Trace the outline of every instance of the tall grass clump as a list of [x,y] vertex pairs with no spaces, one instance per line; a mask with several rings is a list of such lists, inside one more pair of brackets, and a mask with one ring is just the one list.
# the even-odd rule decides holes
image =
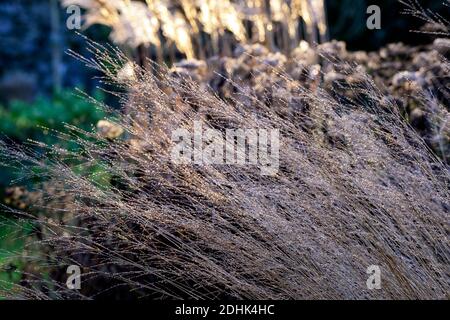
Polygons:
[[[14,298],[112,298],[274,299],[444,299],[449,297],[449,245],[448,241],[449,169],[439,160],[401,117],[395,102],[364,73],[335,90],[324,90],[320,84],[321,72],[312,71],[306,74],[309,86],[268,65],[259,76],[269,75],[272,80],[265,88],[243,85],[225,78],[231,94],[221,98],[204,82],[160,66],[154,70],[142,69],[117,50],[90,43],[95,59],[79,58],[89,66],[103,72],[105,82],[116,87],[123,109],[120,113],[98,103],[111,117],[99,124],[97,131],[84,131],[68,125],[69,134],[54,134],[77,145],[76,151],[42,145],[39,153],[2,142],[1,163],[21,170],[25,178],[38,177],[46,181],[43,188],[37,191],[32,207],[36,211],[44,209],[52,215],[26,214],[39,227],[40,239],[31,245],[47,247],[45,256],[26,259],[39,259],[41,269],[32,271],[20,284],[2,294]],[[179,127],[192,131],[194,121],[202,121],[203,127],[217,130],[259,128],[280,130],[280,166],[277,175],[265,176],[255,166],[179,164],[171,162],[172,134]],[[81,291],[68,290],[65,284],[65,268],[73,263],[82,267]],[[366,269],[372,265],[381,266],[382,290],[368,290]],[[329,57],[323,57],[338,70],[356,69]],[[102,171],[80,170],[93,166]],[[432,99],[424,93],[423,104]]]

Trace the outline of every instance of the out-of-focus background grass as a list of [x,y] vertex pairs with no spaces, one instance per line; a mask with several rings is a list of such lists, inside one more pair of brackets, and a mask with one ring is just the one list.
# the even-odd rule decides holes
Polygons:
[[[26,143],[29,139],[51,143],[55,142],[48,129],[64,130],[63,122],[88,129],[97,123],[103,116],[93,105],[77,95],[75,88],[79,88],[101,101],[106,97],[96,90],[97,82],[95,72],[86,68],[80,62],[64,53],[70,49],[89,57],[84,45],[84,39],[66,28],[67,13],[59,4],[57,0],[13,0],[0,2],[0,135],[6,135],[16,143]],[[346,41],[348,50],[375,50],[388,43],[402,41],[409,44],[419,44],[430,41],[430,36],[410,32],[411,29],[418,29],[421,24],[417,19],[400,14],[402,7],[399,3],[393,0],[372,1],[366,0],[326,0],[330,38]],[[14,217],[0,209],[0,265],[7,263],[16,254],[22,254],[24,239],[31,228],[26,221]],[[367,30],[366,25],[366,8],[372,4],[378,4],[382,10],[382,30]],[[82,32],[88,37],[101,43],[108,42],[108,28],[96,25]],[[5,202],[5,192],[15,175],[12,171],[0,167],[0,201]],[[420,2],[426,8],[435,9],[441,6],[442,0],[430,0]],[[12,274],[0,273],[0,282],[7,279]]]

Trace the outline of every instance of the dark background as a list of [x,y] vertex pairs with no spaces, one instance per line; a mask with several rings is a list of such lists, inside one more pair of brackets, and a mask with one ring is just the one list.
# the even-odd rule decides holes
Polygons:
[[[405,6],[396,0],[326,0],[327,12],[331,38],[346,41],[348,49],[355,50],[363,50],[370,51],[375,50],[388,43],[397,42],[402,42],[413,45],[422,44],[430,41],[430,36],[410,31],[419,29],[425,23],[417,18],[402,14]],[[366,12],[369,5],[378,5],[381,9],[381,30],[369,30],[366,26],[366,20],[368,16]],[[450,8],[443,6],[444,0],[419,0],[418,3],[424,8],[429,9],[444,14],[449,12]]]

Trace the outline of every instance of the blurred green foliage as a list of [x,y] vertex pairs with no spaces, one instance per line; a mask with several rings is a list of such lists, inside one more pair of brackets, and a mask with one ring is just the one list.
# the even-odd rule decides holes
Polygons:
[[[61,131],[65,131],[64,124],[70,124],[88,130],[102,118],[104,117],[104,113],[90,102],[79,96],[73,90],[65,90],[54,95],[52,99],[41,97],[36,99],[34,103],[30,104],[20,101],[12,101],[9,106],[0,106],[0,132],[12,139],[20,141],[25,141],[29,139],[50,143],[55,139],[48,136],[48,132],[45,128]],[[104,97],[101,91],[97,91],[94,96],[97,100],[102,101]]]
[[[51,98],[39,97],[32,104],[21,101],[13,101],[6,105],[0,105],[0,134],[7,137],[16,143],[24,143],[29,140],[42,142],[51,145],[71,142],[63,142],[49,131],[67,132],[65,124],[72,125],[90,132],[99,120],[105,117],[105,113],[91,102],[81,96],[75,90],[63,90]],[[0,209],[0,289],[12,289],[12,283],[19,281],[25,268],[20,258],[25,249],[26,239],[32,232],[32,223],[24,219],[20,219],[5,212]],[[4,188],[9,186],[11,180],[16,177],[16,173],[1,166],[0,171],[0,202],[3,201]],[[94,168],[85,168],[81,167],[73,168],[75,172],[85,173],[87,169],[95,182],[101,183],[109,180],[98,166]],[[104,94],[98,90],[93,96],[98,101],[104,101]]]
[[10,218],[0,215],[0,289],[7,290],[12,288],[12,284],[18,282],[22,275],[22,271],[25,267],[19,258],[23,253],[27,236],[33,231],[30,222],[22,219]]
[[[75,90],[64,90],[56,94],[51,98],[39,97],[32,104],[21,101],[11,101],[8,106],[0,105],[0,135],[12,140],[17,143],[24,143],[29,140],[41,142],[50,145],[64,142],[50,131],[67,132],[66,124],[73,125],[89,132],[100,119],[105,118],[105,113],[99,108],[85,98],[80,96]],[[0,192],[14,178],[13,171],[2,168],[0,172]],[[102,91],[97,91],[93,94],[93,98],[100,102],[104,100],[104,95]]]

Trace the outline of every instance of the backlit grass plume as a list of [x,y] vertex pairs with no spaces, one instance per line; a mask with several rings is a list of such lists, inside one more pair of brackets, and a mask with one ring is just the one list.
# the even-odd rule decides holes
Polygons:
[[156,55],[161,63],[163,55],[174,61],[174,47],[189,59],[229,53],[234,44],[263,43],[272,51],[281,50],[287,54],[298,45],[299,41],[303,39],[313,43],[325,41],[327,37],[327,27],[323,0],[217,0],[150,0],[142,1],[120,0],[62,0],[63,6],[78,5],[85,9],[84,22],[86,27],[96,23],[106,25],[112,28],[111,38],[117,44],[134,48],[141,46],[147,50],[151,46],[157,51]]
[[[111,111],[112,117],[99,124],[97,132],[86,132],[71,126],[71,133],[60,137],[78,144],[76,151],[42,146],[47,152],[36,153],[3,142],[1,156],[3,164],[16,167],[29,177],[47,178],[46,187],[40,191],[40,200],[34,200],[33,210],[53,211],[51,218],[37,214],[32,217],[41,230],[37,244],[49,248],[39,270],[33,270],[21,283],[4,294],[17,298],[98,298],[182,298],[205,299],[227,298],[272,299],[414,299],[449,298],[449,245],[448,241],[449,183],[448,168],[438,160],[400,115],[395,101],[366,74],[354,65],[329,60],[329,66],[348,74],[349,81],[340,81],[334,89],[324,90],[320,68],[306,68],[295,78],[289,75],[286,68],[271,65],[243,52],[242,59],[251,59],[254,67],[249,79],[224,79],[220,93],[211,89],[211,82],[191,76],[181,69],[145,70],[125,58],[120,52],[91,44],[96,59],[82,59],[88,66],[103,71],[106,81],[116,86],[125,113]],[[172,134],[178,128],[192,130],[194,121],[202,121],[203,127],[217,130],[257,128],[280,130],[280,165],[277,175],[263,176],[255,166],[176,164],[171,160]],[[82,268],[81,291],[68,290],[64,282],[65,268],[73,263]],[[381,270],[381,290],[368,290],[366,269],[377,264]],[[433,100],[424,94],[422,104]]]

